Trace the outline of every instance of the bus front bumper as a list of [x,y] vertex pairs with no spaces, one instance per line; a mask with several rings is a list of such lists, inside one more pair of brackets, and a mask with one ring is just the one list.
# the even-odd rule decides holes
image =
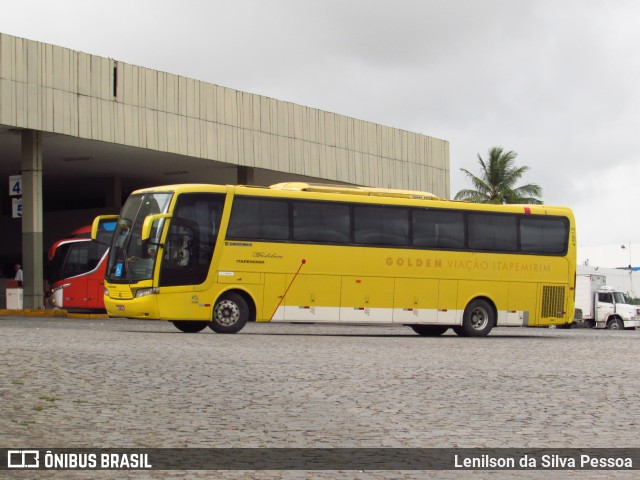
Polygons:
[[157,295],[148,295],[143,297],[128,299],[116,299],[105,296],[104,301],[107,312],[110,317],[122,317],[140,319],[159,319],[159,314],[157,304]]

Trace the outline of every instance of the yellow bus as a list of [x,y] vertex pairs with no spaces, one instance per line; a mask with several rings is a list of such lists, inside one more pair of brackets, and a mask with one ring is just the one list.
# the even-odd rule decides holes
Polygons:
[[322,322],[342,324],[404,324],[423,336],[440,336],[451,327],[460,336],[485,336],[496,326],[567,326],[573,321],[576,262],[576,234],[573,214],[569,208],[540,205],[492,205],[447,201],[423,192],[300,183],[287,183],[264,187],[186,184],[150,188],[132,192],[119,216],[96,217],[93,227],[94,238],[100,223],[117,218],[105,278],[105,306],[110,316],[171,321],[182,332],[199,332],[208,326],[217,333],[237,333],[249,322]]

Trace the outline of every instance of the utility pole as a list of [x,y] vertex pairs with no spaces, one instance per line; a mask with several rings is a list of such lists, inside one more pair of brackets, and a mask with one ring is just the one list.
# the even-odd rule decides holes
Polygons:
[[[628,268],[629,270],[630,288],[631,296],[632,294],[635,300],[636,296],[633,286],[633,270],[632,261],[631,246],[631,242],[629,242],[628,247],[629,259],[629,263]],[[627,249],[626,245],[622,243],[621,248],[623,249]]]

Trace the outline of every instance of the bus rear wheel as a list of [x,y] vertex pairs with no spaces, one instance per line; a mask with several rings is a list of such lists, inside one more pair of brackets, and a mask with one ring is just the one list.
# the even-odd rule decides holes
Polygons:
[[249,308],[245,299],[240,295],[234,292],[230,292],[222,295],[217,301],[213,309],[213,316],[212,321],[208,326],[217,333],[238,333],[245,325],[249,318]]
[[486,300],[480,299],[476,299],[469,303],[464,312],[462,325],[453,328],[456,334],[460,336],[478,337],[488,335],[495,324],[495,315],[492,307]]
[[201,331],[206,328],[210,323],[206,321],[172,321],[173,325],[182,332],[187,333],[197,333]]
[[429,325],[413,324],[415,325],[410,325],[414,332],[421,336],[427,336],[431,337],[443,335],[447,331],[449,327],[445,326],[435,325]]

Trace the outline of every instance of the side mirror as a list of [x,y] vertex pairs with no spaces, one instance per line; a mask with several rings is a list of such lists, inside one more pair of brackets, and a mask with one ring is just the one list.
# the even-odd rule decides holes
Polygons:
[[161,219],[167,219],[172,217],[172,213],[167,213],[161,214],[150,215],[146,217],[143,223],[141,235],[141,240],[145,241],[149,239],[151,235],[151,232],[154,222]]
[[95,241],[99,241],[100,237],[103,236],[99,234],[107,233],[111,236],[115,230],[117,223],[118,215],[103,215],[95,218],[92,224],[91,239]]

